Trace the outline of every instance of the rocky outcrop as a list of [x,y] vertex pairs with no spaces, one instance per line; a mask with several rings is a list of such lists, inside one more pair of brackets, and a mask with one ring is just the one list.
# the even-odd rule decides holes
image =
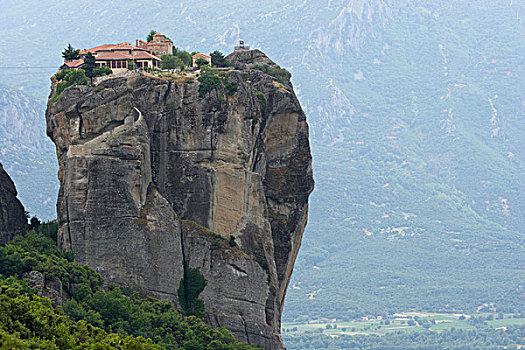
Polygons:
[[17,198],[17,192],[14,184],[0,163],[0,245],[7,243],[15,234],[25,230],[26,219],[23,206]]
[[55,277],[45,276],[41,271],[31,271],[28,273],[24,273],[22,277],[24,278],[30,287],[36,290],[36,294],[41,297],[49,298],[54,306],[62,306],[67,300],[69,296],[63,289],[63,286],[61,281],[58,277],[54,276]]
[[[259,51],[235,52],[227,58],[237,68],[220,75],[220,84],[210,91],[202,90],[200,81],[178,77],[163,79],[141,73],[132,73],[106,80],[95,87],[77,86],[67,88],[54,104],[54,83],[46,114],[48,134],[56,145],[59,164],[60,191],[58,200],[59,240],[62,247],[73,251],[78,262],[90,265],[102,273],[107,280],[140,289],[146,294],[169,300],[178,306],[177,290],[183,275],[183,260],[191,267],[198,267],[208,283],[199,297],[204,301],[207,321],[212,325],[226,327],[241,340],[269,349],[280,349],[280,318],[286,291],[307,219],[308,197],[313,188],[311,161],[306,118],[290,84],[283,85],[270,75],[248,67],[255,62],[273,63]],[[258,60],[246,58],[251,52]]]
[[267,64],[276,67],[280,67],[267,57],[264,53],[259,50],[255,49],[256,50],[243,50],[235,51],[226,58],[234,68],[240,70],[249,69],[252,65],[257,64]]

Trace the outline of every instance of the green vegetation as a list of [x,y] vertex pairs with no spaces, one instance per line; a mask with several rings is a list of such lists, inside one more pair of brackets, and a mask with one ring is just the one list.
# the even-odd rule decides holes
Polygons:
[[0,273],[5,277],[13,276],[19,278],[25,273],[36,270],[41,272],[45,275],[50,278],[56,277],[60,279],[66,292],[72,292],[73,286],[81,283],[89,285],[94,290],[100,288],[103,282],[101,277],[91,269],[87,267],[79,265],[73,262],[71,253],[60,250],[51,240],[40,233],[33,232],[28,233],[24,237],[20,236],[15,237],[11,243],[3,247],[0,247]]
[[291,74],[285,69],[271,66],[265,63],[256,63],[258,64],[254,64],[249,68],[259,70],[275,78],[282,84],[286,86],[288,86],[290,83]]
[[52,99],[51,102],[53,103],[57,101],[64,89],[72,85],[70,85],[66,82],[58,82],[56,88],[55,95]]
[[232,235],[230,235],[229,240],[228,242],[230,247],[236,247],[237,245],[236,240],[235,242],[235,237]]
[[[196,79],[200,82],[199,91],[199,96],[202,97],[211,91],[218,88],[222,85],[224,86],[224,91],[227,96],[233,96],[237,92],[238,88],[238,84],[233,81],[228,81],[225,72],[219,72],[218,69],[212,67],[208,65],[204,65],[201,69],[201,75]],[[217,101],[220,102],[224,101],[224,95],[221,91],[221,93],[218,97]]]
[[229,67],[230,65],[228,61],[227,62],[222,52],[216,50],[215,52],[210,53],[211,58],[211,62],[212,66],[219,67]]
[[51,102],[53,103],[57,101],[64,89],[70,86],[79,85],[85,85],[88,81],[84,70],[80,69],[71,69],[69,70],[62,70],[56,73],[55,76],[58,80],[64,80],[57,83],[56,88],[55,94]]
[[62,53],[62,57],[67,61],[70,61],[75,60],[80,58],[79,52],[81,51],[78,49],[76,49],[69,43]]
[[152,41],[153,39],[153,35],[157,34],[157,31],[153,30],[152,29],[148,35],[147,34],[146,40],[148,43]]
[[[61,70],[55,74],[55,77],[58,81],[55,94],[52,100],[52,103],[56,102],[60,96],[63,91],[68,87],[78,85],[86,85],[88,82],[86,71],[82,69],[68,69],[66,70]],[[102,76],[111,74],[112,70],[108,67],[95,67],[91,72],[91,76],[94,77]]]
[[[41,223],[39,219],[37,217],[33,217],[29,220],[29,224],[27,226],[27,230],[37,230]],[[24,213],[26,220],[29,219],[29,214],[26,210]]]
[[54,242],[58,241],[57,240],[58,223],[57,220],[52,220],[54,221],[44,222],[38,225],[38,227],[28,229],[33,230],[39,232],[46,237],[51,239]]
[[200,268],[190,268],[187,263],[183,260],[184,277],[181,279],[178,290],[178,299],[184,315],[191,316],[204,317],[204,302],[199,298],[199,294],[203,291],[207,284],[207,282],[200,272]]
[[[123,350],[158,349],[247,349],[256,348],[239,342],[225,328],[212,329],[196,316],[183,317],[169,303],[150,298],[141,298],[138,293],[127,289],[123,291],[115,285],[110,285],[104,290],[102,277],[90,268],[73,263],[71,254],[61,250],[43,232],[50,236],[56,236],[56,232],[49,232],[56,227],[53,223],[39,225],[40,233],[30,232],[24,236],[18,236],[9,244],[0,248],[0,308],[3,312],[0,322],[0,344],[2,349],[119,349]],[[70,297],[62,308],[53,308],[49,299],[38,297],[22,277],[24,272],[41,271],[49,279],[57,277],[62,281],[64,290]],[[197,269],[190,268],[185,275],[189,283],[186,289],[191,296],[188,300],[189,308],[199,314],[203,309],[202,301],[197,300],[205,282]]]
[[178,68],[179,69],[184,69],[185,65],[183,61],[177,56],[173,55],[162,55],[161,58],[161,69],[167,69],[173,71]]
[[238,88],[238,84],[234,82],[226,81],[224,81],[224,85],[228,96],[233,96],[237,90]]
[[284,334],[283,339],[287,348],[291,350],[310,349],[378,349],[401,350],[432,350],[436,349],[445,350],[458,350],[479,349],[494,350],[517,345],[522,343],[525,326],[511,326],[505,330],[489,328],[469,329],[471,330],[452,329],[441,332],[435,332],[424,330],[413,332],[396,332],[385,335],[341,335],[333,337],[317,333],[298,335]]
[[441,331],[453,329],[473,329],[477,327],[491,327],[495,328],[513,326],[525,326],[525,314],[503,314],[483,313],[470,315],[441,313],[421,313],[411,312],[387,316],[381,316],[377,318],[372,317],[365,319],[355,319],[348,321],[339,320],[330,322],[327,320],[320,320],[305,322],[283,322],[282,327],[285,332],[302,333],[314,333],[323,328],[330,329],[330,331],[325,330],[324,332],[334,336],[338,335],[371,334],[383,335],[389,333],[402,331],[407,332],[421,331],[421,328],[427,327],[434,331]]
[[191,67],[193,64],[193,62],[192,55],[188,52],[184,50],[178,49],[178,48],[174,46],[173,49],[173,55],[176,56],[181,59],[185,66],[187,67]]
[[96,59],[94,55],[90,52],[88,52],[84,57],[83,62],[84,60],[84,65],[83,63],[82,68],[85,72],[85,74],[91,81],[91,85],[93,81],[93,77],[95,77],[95,72],[93,71],[97,68],[96,63]]
[[98,67],[93,69],[93,77],[96,77],[108,75],[112,74],[112,70],[108,67],[104,66],[102,67]]
[[470,349],[474,348],[491,349],[518,344],[525,331],[525,320],[524,315],[484,314],[469,316],[453,314],[443,314],[435,313],[429,314],[407,313],[382,319],[364,320],[354,320],[347,322],[327,323],[323,322],[313,323],[284,323],[282,332],[288,348],[293,349],[317,348],[330,349],[438,349]]
[[204,66],[209,65],[209,62],[205,59],[201,57],[199,57],[195,62],[195,63],[199,68],[200,69],[201,69],[203,65]]
[[136,338],[129,336],[125,337],[115,334],[109,334],[101,329],[93,326],[84,321],[74,322],[58,309],[53,309],[50,300],[33,295],[24,295],[19,288],[9,286],[10,282],[0,277],[0,308],[2,312],[0,319],[0,342],[2,349],[112,349],[161,349],[152,342],[141,337]]
[[261,108],[265,108],[264,107],[266,103],[266,97],[264,93],[260,91],[255,88],[254,89],[254,90],[256,94],[258,100],[260,104]]
[[59,81],[64,80],[66,74],[70,72],[70,70],[66,69],[58,71],[54,76]]
[[70,69],[66,74],[64,78],[64,79],[68,84],[69,82],[69,86],[80,85],[85,85],[87,82],[87,77],[84,70],[80,69]]
[[223,72],[219,72],[217,68],[213,67],[208,64],[204,65],[203,65],[200,67],[201,71],[201,75],[214,75],[220,77]]
[[217,88],[221,85],[221,80],[218,76],[211,73],[204,72],[198,79],[200,83],[199,90],[199,95],[202,97],[208,93],[209,92]]

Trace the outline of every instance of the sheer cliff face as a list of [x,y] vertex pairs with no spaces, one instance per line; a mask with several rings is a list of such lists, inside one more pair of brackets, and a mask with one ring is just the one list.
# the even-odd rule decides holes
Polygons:
[[[66,89],[55,104],[50,103],[46,114],[48,134],[56,145],[59,162],[60,191],[58,200],[59,238],[62,246],[73,251],[77,260],[97,268],[108,280],[141,289],[147,294],[177,302],[177,291],[183,272],[183,259],[192,267],[199,267],[208,282],[200,297],[205,302],[207,320],[212,326],[225,326],[242,340],[270,349],[283,348],[280,339],[280,318],[286,290],[306,222],[308,197],[313,188],[307,121],[292,88],[279,84],[273,77],[248,67],[255,62],[273,63],[259,51],[236,52],[227,58],[237,68],[227,73],[221,86],[199,97],[199,81],[164,80],[137,73],[105,80],[96,87],[78,86]],[[237,90],[230,96],[224,87],[225,82],[237,83]],[[225,242],[233,235],[238,246],[232,248]]]
[[25,229],[26,220],[23,206],[17,198],[17,192],[14,184],[0,163],[0,245],[7,243],[15,234],[20,232]]

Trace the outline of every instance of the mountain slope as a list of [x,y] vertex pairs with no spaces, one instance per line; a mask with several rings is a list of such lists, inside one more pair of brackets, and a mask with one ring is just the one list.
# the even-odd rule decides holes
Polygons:
[[42,219],[50,220],[56,217],[55,205],[58,187],[58,181],[56,180],[57,166],[54,154],[54,147],[51,141],[45,136],[45,127],[44,104],[40,101],[30,98],[23,92],[0,86],[0,158],[6,170],[17,185],[20,199],[24,205],[25,209],[33,215],[37,214]]
[[[376,17],[376,23],[384,23],[377,34],[368,30],[364,20],[362,35],[369,35],[367,44],[359,49],[346,45],[346,51],[338,52],[330,68],[340,72],[330,83],[335,87],[332,100],[326,100],[317,109],[326,112],[321,119],[313,118],[314,148],[317,188],[312,202],[320,206],[313,210],[307,237],[295,276],[295,287],[288,305],[291,317],[304,316],[305,302],[312,316],[338,315],[344,317],[411,309],[475,309],[485,303],[493,303],[502,310],[522,309],[524,203],[521,198],[525,190],[521,180],[524,176],[523,66],[523,25],[515,18],[518,8],[501,4],[460,2],[449,5],[414,2],[409,5],[390,4],[390,18],[377,11],[368,11],[362,18]],[[347,106],[348,114],[342,115],[333,113],[333,103]],[[324,63],[322,46],[313,49]],[[321,212],[326,213],[323,221],[317,215]]]

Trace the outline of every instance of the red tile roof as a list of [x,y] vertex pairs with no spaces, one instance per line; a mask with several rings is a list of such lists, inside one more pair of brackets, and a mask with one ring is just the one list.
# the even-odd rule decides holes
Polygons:
[[106,44],[94,47],[95,48],[80,50],[80,55],[87,54],[88,52],[95,53],[99,51],[106,51],[127,50],[145,50],[126,42],[122,42],[124,43],[114,44]]
[[134,54],[135,59],[149,59],[160,60],[160,58],[156,56],[145,51],[135,51]]
[[84,63],[83,59],[79,59],[71,61],[66,61],[64,64],[68,66],[70,68],[76,68],[80,66]]
[[164,38],[166,42],[167,41],[170,41],[171,43],[171,40],[167,38],[164,34],[158,33],[157,33],[153,35],[153,37],[157,37],[160,36]]
[[103,53],[96,56],[96,60],[98,61],[105,60],[126,60],[134,58],[132,56],[128,54],[124,54],[117,52],[110,52],[108,53]]
[[[82,56],[90,52],[96,55],[96,60],[117,60],[130,59],[134,58],[127,52],[132,51],[136,59],[148,59],[161,60],[158,57],[150,53],[146,49],[132,45],[126,42],[116,44],[106,44],[102,45],[89,49],[85,49],[79,52]],[[120,51],[128,51],[125,53]]]
[[211,58],[211,56],[207,54],[203,53],[198,53],[192,56],[192,57],[196,58],[194,57],[200,58],[198,57],[207,58]]
[[[81,55],[85,55],[89,52],[95,54],[96,61],[115,60],[132,60],[134,55],[134,59],[150,59],[160,61],[160,58],[152,54],[145,49],[130,44],[126,42],[115,44],[105,44],[89,49],[85,49],[79,52]],[[83,59],[71,62],[65,62],[66,65],[71,68],[75,68],[83,64]],[[133,51],[133,55],[128,53]]]

